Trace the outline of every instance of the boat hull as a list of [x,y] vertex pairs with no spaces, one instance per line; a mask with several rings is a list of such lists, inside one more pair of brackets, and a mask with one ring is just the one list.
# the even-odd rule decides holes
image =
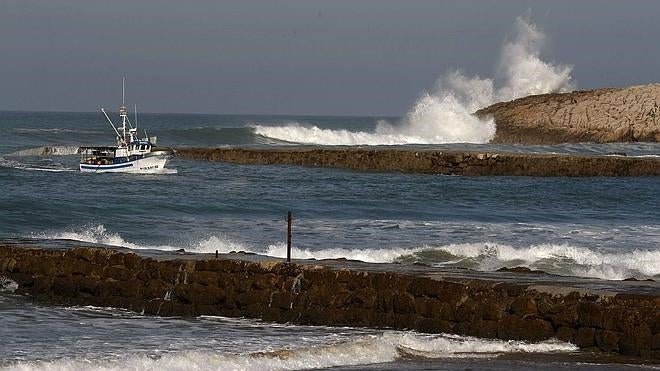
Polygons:
[[99,165],[93,164],[80,164],[80,172],[99,173],[138,173],[143,174],[164,172],[167,161],[172,157],[168,156],[148,156],[143,158],[116,164]]

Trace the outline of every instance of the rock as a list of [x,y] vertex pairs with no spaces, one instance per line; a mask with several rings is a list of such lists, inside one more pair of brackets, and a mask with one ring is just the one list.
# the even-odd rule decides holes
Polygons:
[[587,327],[580,327],[577,331],[575,338],[575,344],[582,348],[587,347],[591,347],[595,345],[595,339],[596,329]]
[[470,322],[475,320],[481,317],[479,311],[479,307],[478,303],[473,300],[469,298],[456,307],[455,313],[455,317],[458,322]]
[[163,299],[165,298],[167,293],[172,289],[172,287],[159,280],[153,279],[148,281],[145,286],[143,292],[145,298],[150,299],[158,298]]
[[503,309],[499,305],[494,302],[486,302],[481,308],[482,318],[485,320],[491,320],[496,321],[500,320],[504,313]]
[[603,310],[601,306],[593,302],[583,302],[578,304],[577,308],[578,316],[578,323],[580,326],[602,328],[603,326]]
[[497,336],[502,339],[521,340],[526,340],[535,342],[549,339],[555,335],[554,329],[550,323],[541,319],[535,318],[530,318],[524,319],[515,315],[509,315],[504,317],[498,324],[497,332]]
[[511,267],[513,268],[504,267],[497,269],[497,272],[504,272],[523,273],[529,273],[536,272],[527,267],[517,266],[519,267]]
[[535,301],[530,298],[526,297],[519,297],[514,299],[510,305],[509,309],[511,313],[523,317],[532,314],[536,314],[538,310],[537,306]]
[[394,295],[393,305],[394,313],[397,314],[409,314],[414,313],[414,300],[411,296],[404,294],[399,295]]
[[450,322],[438,319],[426,318],[421,318],[415,322],[414,328],[418,331],[426,333],[451,333],[453,329]]
[[637,356],[644,350],[650,350],[653,340],[653,336],[647,326],[637,326],[626,330],[625,330],[619,341],[620,352],[625,355]]
[[547,274],[543,271],[539,270],[534,270],[527,267],[519,266],[510,268],[506,267],[503,267],[496,270],[498,272],[523,273],[536,274]]
[[556,338],[562,341],[574,343],[575,341],[576,330],[574,328],[562,326],[557,329],[556,336]]
[[576,327],[578,322],[578,318],[577,305],[573,303],[563,303],[558,305],[551,309],[551,313],[555,313],[547,316],[551,321],[555,327],[563,326],[572,328]]
[[493,143],[552,144],[570,142],[595,142],[599,143],[618,142],[660,142],[660,110],[658,106],[660,99],[660,83],[616,89],[609,88],[567,93],[555,93],[529,96],[508,102],[497,103],[476,112],[477,117],[494,117],[497,129]]
[[187,281],[190,283],[198,283],[205,286],[218,286],[218,275],[216,272],[206,271],[194,271],[189,274]]
[[190,159],[261,165],[278,164],[305,166],[324,166],[366,171],[390,171],[437,174],[481,176],[524,176],[627,176],[660,175],[660,160],[651,158],[612,156],[573,155],[518,153],[491,154],[487,161],[479,161],[479,153],[459,151],[451,152],[427,151],[416,151],[399,149],[381,150],[371,156],[370,161],[363,161],[365,149],[347,149],[313,150],[296,148],[286,149],[202,148],[182,148],[177,151],[181,157]]
[[652,349],[655,350],[660,350],[660,334],[655,334],[652,339]]
[[618,346],[620,335],[619,333],[607,330],[596,330],[595,335],[595,342],[599,349],[608,352],[619,352],[619,346]]

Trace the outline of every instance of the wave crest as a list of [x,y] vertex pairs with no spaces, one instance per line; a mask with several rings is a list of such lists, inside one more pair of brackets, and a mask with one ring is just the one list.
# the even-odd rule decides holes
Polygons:
[[57,369],[62,370],[85,370],[92,369],[115,370],[135,369],[146,370],[185,370],[189,369],[204,370],[218,369],[229,370],[259,369],[264,370],[285,370],[356,366],[392,362],[398,359],[407,357],[442,358],[478,358],[486,356],[495,356],[501,353],[529,353],[572,352],[578,349],[575,345],[554,340],[550,340],[537,343],[483,339],[454,335],[428,335],[400,332],[386,332],[380,335],[371,335],[358,338],[352,341],[322,346],[313,346],[246,354],[191,350],[157,356],[135,355],[112,360],[64,359],[49,361],[23,362],[12,366],[25,370]]
[[[552,274],[589,277],[611,280],[619,280],[632,277],[639,278],[647,278],[660,275],[660,251],[638,249],[630,252],[615,253],[595,250],[584,247],[555,244],[541,244],[524,247],[518,247],[492,242],[480,242],[478,243],[452,244],[437,246],[427,245],[413,248],[391,247],[376,249],[358,249],[332,248],[315,250],[297,247],[292,247],[292,256],[296,259],[336,259],[343,258],[373,263],[390,263],[394,262],[411,263],[417,262],[440,266],[468,268],[483,271],[493,271],[505,267],[523,266],[544,271]],[[188,251],[200,253],[226,253],[240,251],[282,258],[286,258],[286,245],[282,243],[271,244],[264,247],[251,246],[223,235],[213,236],[188,244],[175,246],[167,245],[144,245],[127,241],[118,234],[109,232],[103,225],[90,225],[62,232],[54,232],[35,234],[29,237],[44,239],[65,239],[137,249],[177,250],[182,248]]]

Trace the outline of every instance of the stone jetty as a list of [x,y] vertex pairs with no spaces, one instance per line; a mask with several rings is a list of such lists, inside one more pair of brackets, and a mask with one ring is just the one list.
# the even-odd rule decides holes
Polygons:
[[123,308],[150,315],[175,316],[215,315],[254,318],[283,323],[335,326],[355,326],[414,330],[430,333],[452,333],[489,338],[526,340],[534,342],[554,338],[574,343],[583,349],[638,357],[646,362],[660,362],[660,283],[644,281],[604,281],[547,275],[536,272],[476,272],[464,270],[451,271],[417,265],[373,264],[342,260],[300,260],[293,263],[252,254],[234,253],[224,255],[160,253],[146,256],[124,249],[87,247],[73,248],[57,248],[16,243],[0,245],[0,276],[17,282],[16,293],[28,295],[36,301],[62,305],[88,305]]
[[323,148],[288,147],[290,148],[180,148],[176,150],[178,156],[188,159],[259,165],[295,165],[315,167],[327,167],[366,171],[393,171],[411,173],[480,176],[654,176],[660,175],[660,158],[648,157],[631,157],[620,155],[595,156],[587,155],[578,155],[469,152],[397,149]]

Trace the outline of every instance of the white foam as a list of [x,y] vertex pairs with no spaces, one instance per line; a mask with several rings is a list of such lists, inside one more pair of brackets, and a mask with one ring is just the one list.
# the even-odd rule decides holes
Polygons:
[[263,251],[259,252],[259,249],[252,248],[244,244],[229,238],[223,235],[213,236],[202,240],[197,243],[190,246],[189,248],[193,251],[203,253],[214,253],[216,250],[220,253],[228,253],[234,251],[242,251],[256,253],[263,253]]
[[[638,249],[631,251],[618,253],[595,250],[589,248],[564,244],[541,244],[519,247],[493,242],[479,242],[434,246],[426,245],[414,248],[388,247],[377,249],[361,249],[329,248],[316,250],[292,246],[292,256],[296,259],[334,259],[343,258],[373,263],[388,263],[404,260],[416,260],[421,262],[462,266],[464,262],[469,260],[468,267],[483,271],[494,271],[503,267],[523,266],[556,274],[599,278],[610,280],[619,280],[631,277],[643,278],[660,275],[660,251]],[[212,236],[193,243],[180,245],[145,245],[127,241],[118,234],[108,232],[104,225],[90,225],[62,232],[53,232],[34,234],[29,237],[47,239],[64,239],[137,249],[177,250],[182,248],[188,251],[200,253],[228,253],[234,251],[242,251],[282,258],[286,257],[286,245],[282,243],[271,244],[267,246],[251,246],[223,235]],[[445,253],[440,262],[427,255],[435,251]],[[449,260],[446,254],[450,254]]]
[[[422,251],[427,248],[399,248],[369,249],[356,249],[334,248],[314,250],[292,246],[292,256],[296,259],[335,259],[344,258],[348,259],[374,263],[387,263],[392,262],[403,256],[410,255]],[[266,248],[252,247],[233,240],[225,236],[212,236],[188,247],[191,251],[207,253],[213,253],[217,250],[220,253],[226,253],[234,251],[241,251],[260,254],[274,257],[287,258],[286,243],[269,244]]]
[[128,369],[145,370],[254,370],[294,370],[354,366],[385,363],[389,363],[409,354],[413,354],[418,357],[435,358],[442,358],[495,356],[502,353],[522,353],[572,352],[578,349],[574,345],[553,340],[536,343],[529,343],[518,341],[489,340],[453,335],[424,335],[407,332],[387,332],[380,335],[362,336],[352,341],[322,346],[303,347],[260,353],[239,354],[233,353],[189,350],[171,354],[166,354],[157,358],[144,355],[136,355],[118,359],[108,360],[78,359],[63,359],[51,361],[23,362],[9,366],[10,370],[38,370],[47,369],[70,370],[124,370]]
[[132,249],[150,249],[173,250],[179,249],[179,247],[165,245],[155,246],[142,245],[126,241],[117,233],[108,232],[104,225],[85,225],[64,231],[60,231],[39,233],[34,233],[29,237],[40,239],[62,239],[78,241],[90,243],[129,248]]
[[271,138],[294,143],[334,145],[389,145],[402,144],[425,143],[432,143],[425,139],[424,136],[414,135],[409,136],[396,133],[380,133],[378,129],[374,132],[354,132],[343,129],[324,129],[311,125],[305,125],[295,122],[291,122],[281,126],[268,126],[256,124],[251,124],[250,127],[254,130],[256,134]]
[[171,175],[178,174],[178,170],[176,169],[164,168],[160,168],[162,169],[157,169],[157,170],[150,173],[150,174],[163,175]]
[[545,43],[546,37],[529,19],[517,17],[511,37],[506,40],[502,48],[497,69],[497,79],[466,76],[459,71],[450,72],[436,82],[435,86],[431,91],[423,93],[399,123],[393,124],[383,120],[378,122],[373,132],[353,132],[346,130],[324,129],[317,126],[298,123],[290,123],[280,126],[251,125],[256,134],[289,142],[328,145],[384,145],[407,144],[472,143],[486,143],[493,139],[496,131],[494,120],[490,118],[479,118],[473,115],[474,111],[499,101],[505,101],[533,94],[570,91],[576,88],[571,78],[572,66],[551,63],[541,60],[541,51]]
[[0,292],[10,292],[12,293],[18,289],[19,285],[14,281],[9,278],[2,276],[0,276]]
[[79,153],[79,146],[42,146],[40,147],[30,148],[16,151],[7,156],[14,156],[18,157],[25,156],[62,156],[73,155]]
[[438,358],[454,356],[469,356],[481,354],[506,353],[540,353],[576,351],[577,347],[571,344],[555,340],[550,340],[537,343],[530,343],[522,341],[507,341],[492,339],[484,339],[465,336],[445,334],[440,335],[394,332],[384,334],[385,341],[394,345],[399,348],[404,348],[408,351],[413,351],[415,355],[420,355],[429,358]]
[[[383,249],[353,249],[335,248],[325,249],[317,251],[313,251],[309,249],[303,249],[292,247],[292,256],[298,259],[331,259],[344,258],[352,260],[356,260],[375,263],[387,263],[392,262],[403,255],[414,254],[422,249],[387,248]],[[282,243],[280,244],[269,245],[265,255],[280,257],[286,257],[286,245]]]
[[75,170],[62,166],[42,167],[35,167],[34,165],[28,164],[13,160],[9,160],[0,156],[0,167],[5,168],[33,171],[56,172],[70,172]]
[[53,231],[41,233],[34,233],[29,236],[31,238],[57,240],[61,239],[79,241],[94,244],[99,244],[135,249],[168,250],[173,250],[186,249],[184,250],[200,253],[213,253],[217,250],[221,253],[227,253],[233,251],[242,251],[260,253],[257,249],[253,249],[241,243],[232,240],[224,235],[214,236],[190,244],[176,245],[155,245],[143,244],[127,241],[119,234],[108,231],[104,225],[96,225],[90,224],[69,229],[65,231]]
[[514,247],[502,244],[485,242],[486,243],[454,244],[436,247],[428,247],[429,250],[435,250],[444,251],[461,258],[473,258],[478,262],[480,270],[489,271],[512,265],[509,262],[515,262],[513,265],[542,269],[552,273],[565,274],[614,280],[619,280],[631,277],[642,276],[650,277],[660,274],[660,251],[646,250],[635,250],[630,252],[614,253],[596,251],[588,248],[567,245],[547,244],[534,245],[527,247]]
[[[351,249],[335,248],[315,250],[292,247],[292,256],[298,259],[332,259],[343,258],[374,263],[390,263],[406,258],[421,256],[420,253],[439,251],[451,254],[455,257],[449,261],[445,260],[442,264],[457,264],[466,259],[476,265],[475,269],[483,271],[494,271],[503,267],[523,266],[543,270],[549,273],[616,280],[632,277],[644,278],[660,275],[660,251],[646,250],[635,250],[630,252],[614,253],[593,250],[589,248],[554,244],[542,244],[525,247],[515,247],[499,243],[483,242],[480,243],[452,244],[440,246],[426,246],[415,248],[407,248],[391,247],[379,249]],[[286,257],[286,246],[281,243],[268,246],[266,251],[253,250],[252,252],[278,257]],[[419,261],[426,262],[422,256]]]

